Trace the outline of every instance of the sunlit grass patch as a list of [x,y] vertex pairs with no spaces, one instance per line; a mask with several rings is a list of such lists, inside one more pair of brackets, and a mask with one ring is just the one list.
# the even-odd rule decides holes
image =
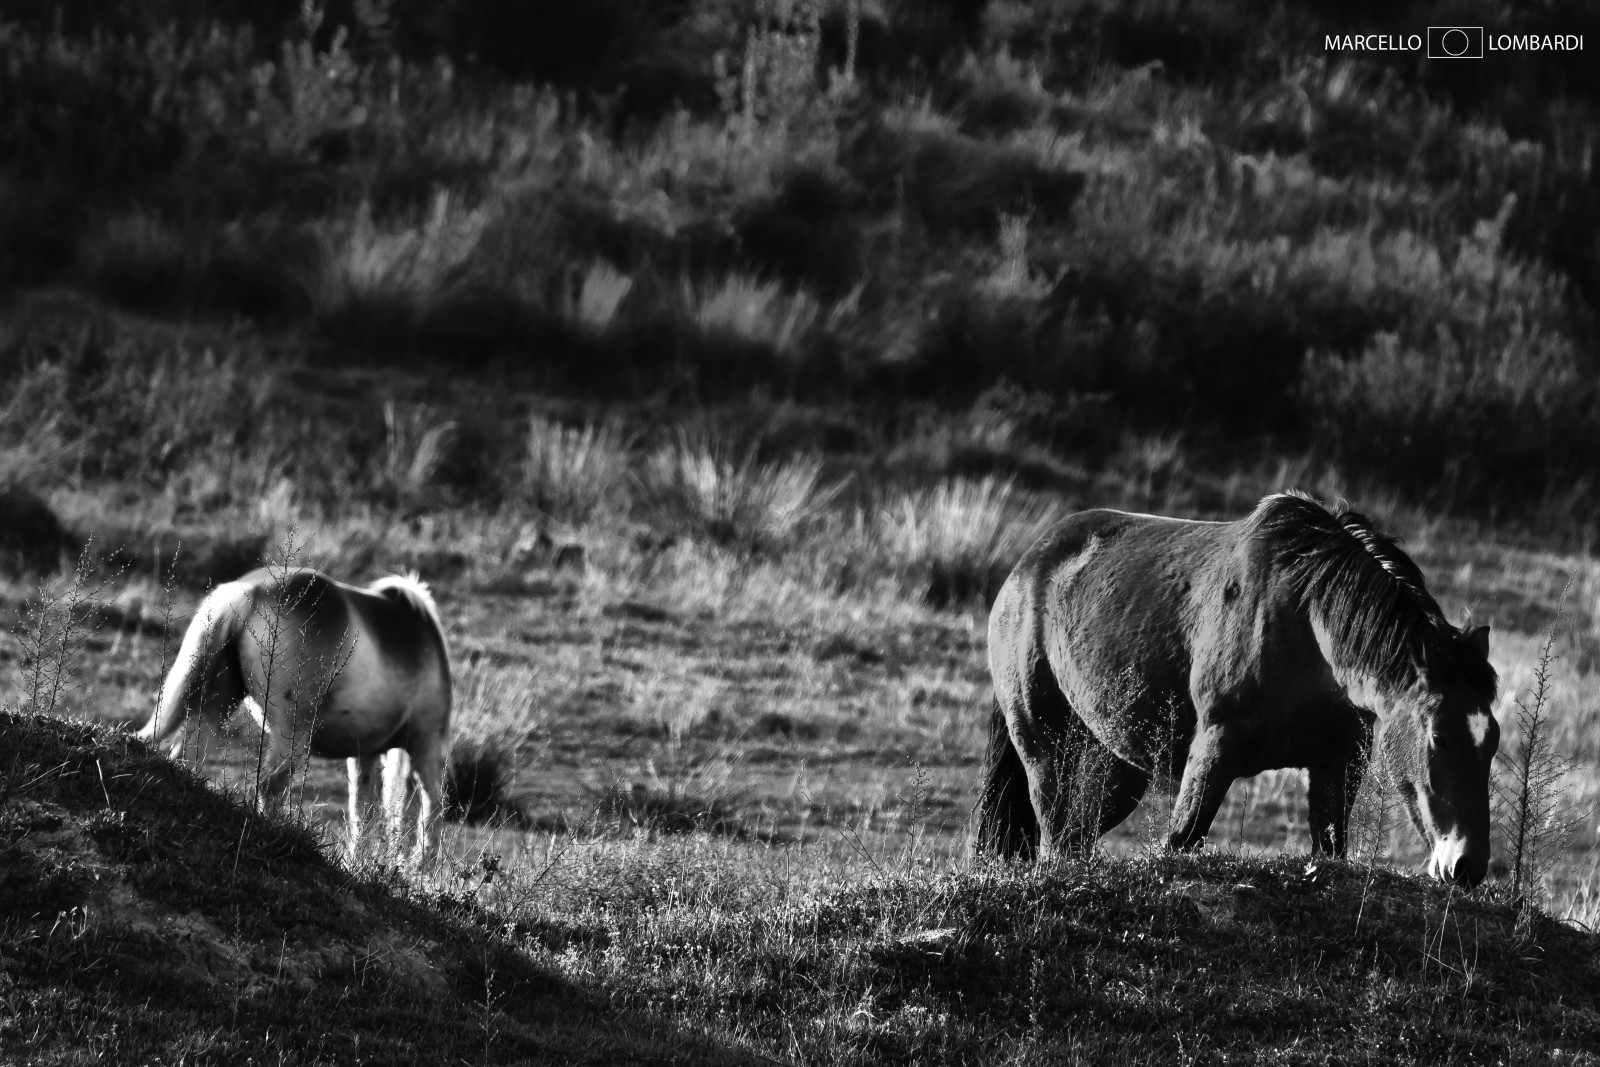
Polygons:
[[50,401],[50,395],[65,384],[54,380],[48,367],[24,377],[16,393],[0,407],[0,486],[23,486],[37,489],[51,487],[71,479],[83,455],[84,442],[71,432],[67,424],[68,411]]
[[1042,535],[1059,516],[1056,505],[1015,492],[1011,481],[988,477],[980,480],[950,479],[929,490],[905,494],[886,504],[879,517],[879,526],[886,551],[903,572],[905,580],[934,605],[950,605],[978,598],[991,599],[1024,551]]
[[614,503],[625,486],[630,464],[630,439],[617,422],[589,423],[580,428],[566,426],[538,415],[529,424],[519,486],[526,502],[550,518],[576,526],[587,522],[608,503]]
[[440,419],[424,405],[405,411],[391,401],[385,401],[383,408],[385,434],[382,458],[375,475],[377,482],[400,500],[416,501],[435,483],[457,437],[459,425],[455,420]]
[[634,286],[632,277],[619,271],[604,261],[596,261],[584,273],[568,312],[569,316],[584,328],[596,333],[603,333],[616,322],[620,309]]
[[767,348],[781,355],[793,355],[822,315],[820,303],[803,291],[788,293],[777,282],[762,282],[740,274],[730,274],[718,285],[703,291],[686,290],[685,301],[696,325],[704,332]]
[[388,314],[419,315],[436,306],[473,255],[488,228],[492,214],[486,206],[467,206],[459,195],[442,188],[435,193],[425,217],[410,225],[380,226],[374,219],[371,204],[363,202],[351,220],[323,228],[323,266],[318,276],[310,281],[313,305],[318,315],[329,316],[362,306],[378,308]]
[[812,456],[763,462],[754,445],[742,446],[730,436],[705,428],[680,430],[675,440],[654,450],[646,459],[638,477],[642,505],[667,526],[719,543],[752,546],[775,543],[788,538],[829,503],[842,487],[824,482],[822,459]]

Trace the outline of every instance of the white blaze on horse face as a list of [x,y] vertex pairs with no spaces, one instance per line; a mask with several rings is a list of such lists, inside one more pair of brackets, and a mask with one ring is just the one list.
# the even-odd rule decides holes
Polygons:
[[1491,721],[1490,715],[1486,712],[1477,712],[1468,716],[1467,724],[1474,746],[1480,750],[1485,746]]

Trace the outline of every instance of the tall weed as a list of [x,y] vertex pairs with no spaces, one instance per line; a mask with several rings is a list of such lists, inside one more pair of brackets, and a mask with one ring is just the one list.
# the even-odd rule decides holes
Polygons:
[[1585,813],[1575,813],[1564,794],[1563,781],[1574,764],[1555,750],[1552,741],[1553,724],[1549,716],[1551,669],[1554,657],[1555,624],[1551,626],[1540,649],[1531,689],[1516,701],[1515,731],[1510,743],[1502,745],[1499,756],[1505,777],[1496,780],[1501,829],[1508,851],[1507,862],[1511,899],[1521,907],[1537,907],[1545,901],[1553,858],[1561,852],[1574,829],[1585,820]]

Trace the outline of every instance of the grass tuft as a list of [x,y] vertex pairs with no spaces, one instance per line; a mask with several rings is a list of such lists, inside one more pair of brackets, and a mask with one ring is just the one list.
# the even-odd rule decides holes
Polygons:
[[521,813],[511,794],[516,772],[516,752],[497,746],[491,739],[468,739],[453,742],[443,785],[445,818],[476,825],[499,820]]
[[746,833],[738,812],[744,791],[735,779],[735,764],[725,759],[688,759],[677,745],[668,742],[661,757],[646,762],[635,777],[618,777],[592,793],[593,806],[602,827],[612,833],[681,834],[704,832],[737,837]]
[[549,518],[575,526],[584,525],[615,500],[625,485],[630,463],[630,439],[617,422],[587,424],[580,428],[570,427],[537,415],[530,421],[521,473],[521,491],[526,502]]
[[365,325],[380,331],[394,328],[383,320],[398,316],[401,322],[417,324],[429,313],[439,308],[463,277],[461,271],[474,254],[490,223],[488,208],[463,206],[462,198],[442,188],[435,193],[424,218],[415,224],[390,228],[376,223],[371,204],[364,202],[350,221],[323,230],[323,266],[312,282],[312,305],[317,315],[327,321]]
[[643,505],[670,528],[720,544],[749,547],[770,546],[790,538],[804,523],[820,513],[843,486],[822,482],[823,462],[815,456],[761,463],[755,444],[740,450],[731,436],[706,429],[684,430],[670,443],[649,454],[638,479]]
[[879,527],[885,548],[901,570],[904,579],[934,606],[951,606],[980,598],[989,603],[1020,557],[1060,516],[1054,503],[1022,496],[1009,480],[990,476],[979,480],[951,479],[927,491],[903,495],[880,512]]

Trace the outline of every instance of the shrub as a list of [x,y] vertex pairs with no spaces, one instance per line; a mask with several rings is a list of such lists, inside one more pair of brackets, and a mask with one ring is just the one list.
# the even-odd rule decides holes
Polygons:
[[1385,470],[1402,481],[1444,489],[1457,501],[1475,501],[1522,492],[1573,470],[1569,457],[1593,455],[1600,446],[1600,422],[1592,412],[1594,389],[1566,338],[1534,328],[1504,346],[1489,349],[1476,337],[1459,342],[1443,330],[1428,348],[1406,345],[1390,334],[1379,335],[1359,358],[1347,361],[1323,355],[1308,362],[1301,397],[1325,446],[1360,467]]
[[785,540],[809,519],[820,512],[841,489],[840,485],[825,486],[821,480],[823,465],[819,457],[805,457],[768,463],[759,462],[755,445],[741,451],[729,436],[706,430],[683,430],[671,444],[659,448],[648,457],[638,479],[644,505],[666,527],[721,544],[756,548]]
[[521,474],[521,490],[526,501],[548,517],[574,526],[587,522],[614,497],[624,483],[629,467],[630,441],[618,423],[587,424],[580,428],[567,427],[537,415],[530,422]]
[[319,317],[349,327],[384,333],[402,330],[408,324],[415,324],[444,301],[463,266],[471,259],[491,219],[486,207],[466,208],[447,190],[437,190],[427,214],[418,224],[391,229],[377,226],[369,203],[363,203],[353,219],[344,225],[323,229],[324,267],[313,283],[313,306]]
[[815,167],[802,167],[784,176],[776,195],[743,208],[735,222],[743,260],[763,274],[769,274],[794,286],[807,285],[825,299],[840,299],[865,276],[868,265],[866,243],[863,238],[859,194],[846,177]]
[[885,211],[898,209],[901,200],[934,235],[993,234],[1003,214],[1033,214],[1042,221],[1063,223],[1085,188],[1085,176],[1050,166],[1028,149],[980,142],[943,129],[902,127],[879,121],[865,126],[847,148],[843,159],[876,208]]
[[81,243],[78,254],[79,269],[90,286],[112,300],[136,308],[159,311],[175,310],[191,286],[193,257],[181,236],[158,217],[141,210],[108,219],[104,224],[90,232]]
[[46,501],[30,490],[8,481],[6,472],[0,468],[0,574],[38,574],[55,570],[72,549],[73,542]]
[[520,819],[521,811],[512,795],[520,749],[542,729],[548,712],[540,692],[538,670],[527,665],[501,666],[484,661],[464,671],[459,680],[451,748],[445,777],[445,812],[448,817],[475,824],[497,818]]
[[928,491],[903,496],[882,511],[879,521],[882,542],[909,584],[935,607],[962,604],[979,597],[990,603],[1021,555],[1057,520],[1058,510],[1053,502],[1020,498],[1009,481],[990,477],[977,481],[951,479]]
[[443,784],[443,814],[448,819],[474,824],[491,821],[515,809],[510,793],[514,773],[510,754],[491,747],[481,741],[468,739],[452,745]]

